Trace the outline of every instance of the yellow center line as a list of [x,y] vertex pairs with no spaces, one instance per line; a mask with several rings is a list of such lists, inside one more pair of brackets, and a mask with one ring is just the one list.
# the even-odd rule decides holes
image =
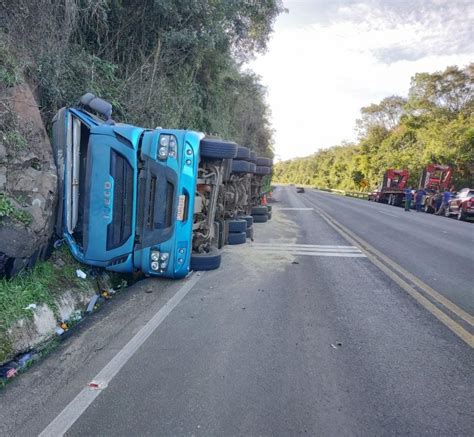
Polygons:
[[471,326],[473,327],[474,317],[472,316],[423,282],[373,247],[368,243],[331,217],[328,213],[315,206],[315,211],[334,229],[348,241],[358,247],[369,259],[369,260],[398,284],[411,296],[427,310],[472,348],[474,348],[474,336],[424,296],[399,275],[402,275],[454,314]]

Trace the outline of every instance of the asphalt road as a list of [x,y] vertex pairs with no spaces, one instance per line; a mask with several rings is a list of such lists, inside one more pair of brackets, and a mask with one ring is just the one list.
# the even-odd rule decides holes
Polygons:
[[[225,248],[222,268],[182,282],[148,280],[130,289],[71,340],[0,394],[0,435],[37,435],[60,416],[68,435],[156,435],[165,436],[188,435],[206,436],[251,435],[377,436],[386,435],[471,435],[474,428],[474,349],[382,271],[360,249],[347,240],[318,212],[319,208],[350,229],[472,314],[473,294],[466,281],[473,274],[472,225],[355,200],[309,191],[300,195],[291,187],[276,189],[272,221],[256,225],[256,242]],[[122,360],[106,387],[91,396],[87,384],[118,355]],[[146,322],[159,320],[129,355],[131,337],[141,334]],[[422,250],[422,236],[432,234],[433,240]],[[423,267],[440,256],[439,267]],[[389,239],[382,231],[388,227],[394,235]],[[431,283],[430,272],[438,272]],[[151,295],[143,291],[153,285]]]

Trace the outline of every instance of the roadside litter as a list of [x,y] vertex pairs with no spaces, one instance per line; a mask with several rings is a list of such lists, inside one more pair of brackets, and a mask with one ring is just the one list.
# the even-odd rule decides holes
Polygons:
[[79,269],[77,269],[76,272],[77,277],[81,279],[86,279],[87,277],[86,273]]
[[[0,389],[4,387],[9,381],[20,373],[28,368],[42,357],[46,355],[59,344],[58,340],[62,341],[74,332],[74,328],[84,320],[86,315],[91,313],[102,306],[105,301],[110,299],[114,296],[122,289],[128,287],[129,283],[124,279],[115,287],[111,288],[112,279],[107,273],[103,273],[92,269],[85,272],[80,269],[76,269],[76,276],[82,279],[86,279],[88,274],[91,277],[96,278],[98,291],[91,299],[84,310],[76,310],[70,314],[69,318],[58,322],[58,326],[55,327],[53,337],[34,349],[29,350],[17,355],[14,359],[7,362],[0,366]],[[33,311],[37,308],[37,304],[32,303],[23,308],[29,310]],[[104,383],[98,383],[97,387],[93,387],[94,381],[88,385],[92,388],[100,389],[105,388]]]

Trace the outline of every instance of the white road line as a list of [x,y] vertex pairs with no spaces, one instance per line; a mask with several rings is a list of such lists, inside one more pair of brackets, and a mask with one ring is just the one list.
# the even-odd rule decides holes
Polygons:
[[315,209],[313,208],[308,208],[304,207],[300,208],[282,207],[280,208],[274,208],[275,210],[280,211],[285,211],[289,210],[298,211],[312,211]]
[[360,249],[355,246],[322,245],[288,244],[266,243],[254,243],[250,246],[256,250],[261,252],[278,253],[288,253],[293,255],[297,255],[335,257],[366,257],[366,255],[362,253]]
[[356,246],[338,245],[319,245],[291,243],[278,243],[251,243],[250,246],[253,247],[280,247],[284,248],[289,247],[296,247],[317,249],[321,248],[342,249],[353,249],[360,250]]
[[382,211],[376,210],[378,212],[382,214],[398,218],[401,216],[393,214]]
[[[135,353],[139,348],[152,334],[195,285],[202,275],[194,274],[169,300],[112,359],[92,380],[108,385],[121,369]],[[39,437],[60,436],[64,435],[98,396],[103,390],[85,387],[41,433]]]
[[344,249],[322,248],[316,249],[312,248],[296,247],[280,247],[276,246],[274,247],[253,247],[259,251],[286,251],[319,252],[327,252],[350,253],[354,253],[352,252],[360,253],[360,250],[356,248],[350,249]]
[[344,253],[338,252],[289,252],[293,255],[310,256],[332,257],[353,257],[366,258],[366,255],[362,253],[348,252]]

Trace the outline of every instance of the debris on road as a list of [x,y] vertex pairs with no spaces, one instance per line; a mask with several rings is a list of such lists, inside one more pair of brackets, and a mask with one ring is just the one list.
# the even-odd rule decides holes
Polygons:
[[94,309],[95,304],[96,304],[99,297],[97,294],[93,296],[88,305],[86,311],[87,313],[91,313]]
[[88,387],[92,389],[97,390],[105,389],[108,385],[106,382],[102,381],[91,381],[88,385]]

